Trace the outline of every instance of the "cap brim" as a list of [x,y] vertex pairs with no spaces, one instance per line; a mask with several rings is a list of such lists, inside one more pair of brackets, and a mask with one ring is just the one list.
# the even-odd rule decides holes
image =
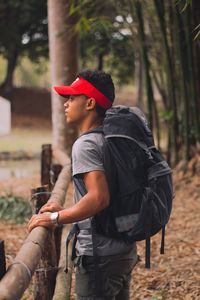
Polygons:
[[64,96],[74,95],[78,93],[70,86],[57,86],[55,87],[54,88],[54,89],[59,95]]

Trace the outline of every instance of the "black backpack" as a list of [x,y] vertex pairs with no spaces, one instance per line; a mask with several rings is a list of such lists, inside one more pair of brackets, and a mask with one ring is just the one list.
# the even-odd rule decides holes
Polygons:
[[[164,253],[164,247],[165,225],[168,223],[172,207],[173,194],[171,169],[163,158],[160,152],[155,146],[152,133],[148,126],[144,115],[139,108],[135,107],[116,106],[111,108],[107,111],[102,128],[94,129],[84,134],[95,132],[103,134],[105,138],[103,157],[105,172],[109,186],[111,198],[109,207],[94,216],[92,223],[96,232],[117,239],[122,239],[127,243],[132,243],[135,241],[146,240],[146,267],[150,269],[150,237],[157,233],[162,229],[161,253]],[[76,179],[75,184],[83,196],[86,192],[81,181]]]

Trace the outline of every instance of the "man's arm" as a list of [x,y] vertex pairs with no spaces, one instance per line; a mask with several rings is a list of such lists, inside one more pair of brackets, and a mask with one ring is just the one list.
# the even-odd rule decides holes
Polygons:
[[[83,179],[87,190],[87,194],[80,199],[80,201],[70,208],[59,211],[59,218],[58,222],[61,224],[65,224],[77,222],[92,216],[99,212],[108,206],[110,201],[110,197],[109,192],[108,185],[104,171],[93,171],[84,174],[84,178]],[[50,218],[50,213],[42,213],[44,214],[34,215],[29,222],[28,228],[30,232],[34,227],[41,226],[50,227],[51,223]]]
[[87,218],[93,216],[105,208],[109,205],[110,198],[109,193],[107,181],[104,172],[100,171],[94,171],[84,174],[84,181],[87,191],[88,191],[86,195],[80,199],[80,201],[70,208],[65,210],[60,211],[59,216],[59,223],[71,223],[79,221]]

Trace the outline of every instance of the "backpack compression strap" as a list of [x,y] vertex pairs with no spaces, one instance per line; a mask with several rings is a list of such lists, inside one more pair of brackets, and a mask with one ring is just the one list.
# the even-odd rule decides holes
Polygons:
[[113,138],[123,138],[128,139],[133,141],[143,150],[144,150],[147,155],[148,155],[149,159],[153,159],[153,158],[150,151],[149,150],[153,148],[155,148],[155,146],[148,147],[146,144],[131,137],[126,135],[114,134],[115,135],[111,134],[113,135],[106,135],[105,137],[106,139]]

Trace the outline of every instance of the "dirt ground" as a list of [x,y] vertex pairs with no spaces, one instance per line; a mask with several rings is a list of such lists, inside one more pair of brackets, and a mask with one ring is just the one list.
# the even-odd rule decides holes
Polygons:
[[[158,300],[170,299],[177,300],[200,300],[200,169],[194,173],[194,163],[190,162],[189,169],[185,174],[183,171],[174,170],[174,179],[175,195],[172,215],[166,231],[165,255],[159,255],[160,239],[159,234],[152,238],[151,269],[147,270],[144,266],[144,242],[138,243],[138,250],[141,260],[134,269],[131,286],[131,300],[141,300],[145,299]],[[6,256],[8,265],[12,261],[27,235],[26,225],[18,225],[5,222],[6,221],[0,220],[0,238],[5,241]],[[1,193],[6,188],[12,189],[12,192],[29,199],[30,187],[38,186],[39,181],[39,177],[35,176],[29,178],[12,180],[1,181],[0,188]],[[25,299],[31,300],[33,296],[29,295]],[[199,163],[200,158],[196,156],[196,160]]]

